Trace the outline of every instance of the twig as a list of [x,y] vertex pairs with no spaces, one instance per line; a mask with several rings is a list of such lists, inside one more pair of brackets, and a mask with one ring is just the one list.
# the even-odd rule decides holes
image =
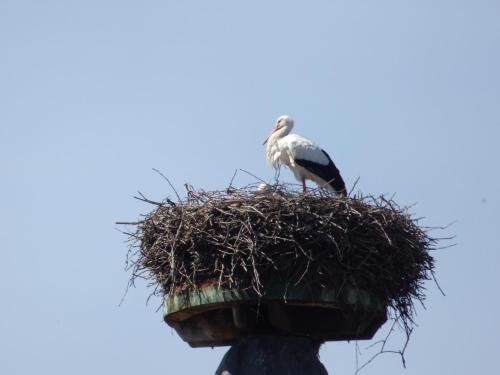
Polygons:
[[239,170],[240,170],[245,173],[264,183],[267,184],[267,182],[260,178],[248,171],[240,168]]
[[351,196],[352,193],[356,187],[360,179],[360,177],[358,176],[353,185],[351,189],[347,195],[347,196]]
[[176,195],[179,202],[181,202],[181,199],[178,193],[171,182],[170,181],[166,176],[157,169],[156,168],[152,168],[152,170],[156,172],[167,181],[167,182]]

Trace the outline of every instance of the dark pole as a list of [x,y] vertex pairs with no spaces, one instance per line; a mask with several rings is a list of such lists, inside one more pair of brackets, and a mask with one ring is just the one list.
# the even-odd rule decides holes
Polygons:
[[319,360],[319,344],[308,338],[295,336],[272,336],[264,335],[262,336],[253,336],[241,338],[235,343],[231,347],[224,357],[216,372],[216,375],[329,375],[323,365]]

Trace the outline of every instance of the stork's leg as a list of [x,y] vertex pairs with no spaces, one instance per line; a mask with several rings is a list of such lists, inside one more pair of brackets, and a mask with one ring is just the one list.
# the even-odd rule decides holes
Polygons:
[[305,180],[306,179],[302,178],[302,181],[303,193],[307,192],[306,191],[306,185]]

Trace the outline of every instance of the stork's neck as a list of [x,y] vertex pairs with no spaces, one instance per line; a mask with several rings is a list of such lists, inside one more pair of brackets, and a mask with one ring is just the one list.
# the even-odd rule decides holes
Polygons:
[[267,162],[276,168],[278,161],[280,153],[280,148],[278,144],[278,141],[290,133],[291,129],[287,127],[283,127],[270,135],[267,141],[266,154],[267,152]]
[[271,134],[268,140],[267,146],[268,148],[276,143],[277,141],[290,133],[291,129],[290,127],[285,126]]

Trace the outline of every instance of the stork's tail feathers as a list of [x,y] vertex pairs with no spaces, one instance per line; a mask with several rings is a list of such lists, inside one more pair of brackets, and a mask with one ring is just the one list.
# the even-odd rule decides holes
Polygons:
[[342,197],[347,197],[347,193],[345,188],[339,191],[337,191],[337,194]]
[[337,194],[338,196],[347,197],[347,192],[345,184],[339,174],[340,180],[335,179],[331,181],[329,181],[328,186],[329,190]]

